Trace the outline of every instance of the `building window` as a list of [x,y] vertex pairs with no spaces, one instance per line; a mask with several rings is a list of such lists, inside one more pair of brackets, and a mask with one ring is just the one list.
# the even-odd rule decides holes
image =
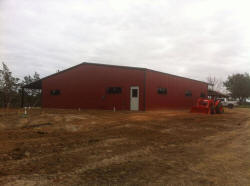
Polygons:
[[159,93],[157,94],[167,94],[167,88],[158,88],[157,92]]
[[206,97],[205,93],[202,92],[200,95],[201,98],[205,98]]
[[137,98],[138,96],[138,90],[136,89],[132,89],[132,96],[133,98]]
[[192,92],[189,90],[185,92],[185,96],[191,97],[192,96]]
[[60,95],[60,90],[56,89],[57,90],[51,90],[50,94],[51,92],[51,95],[56,96],[56,95]]
[[110,94],[118,94],[122,93],[122,88],[120,87],[111,87],[107,88],[107,93]]

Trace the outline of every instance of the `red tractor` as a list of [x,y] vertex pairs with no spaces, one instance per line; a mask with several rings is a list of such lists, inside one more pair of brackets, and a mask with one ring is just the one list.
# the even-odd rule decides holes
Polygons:
[[197,101],[196,105],[191,108],[191,112],[194,113],[201,113],[212,114],[216,114],[214,113],[219,114],[224,113],[224,109],[222,104],[220,100],[211,99],[203,98],[199,98]]

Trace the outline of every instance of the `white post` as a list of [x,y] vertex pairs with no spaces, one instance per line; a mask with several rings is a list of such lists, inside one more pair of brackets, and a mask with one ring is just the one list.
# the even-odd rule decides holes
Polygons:
[[27,107],[24,107],[24,115],[27,115]]

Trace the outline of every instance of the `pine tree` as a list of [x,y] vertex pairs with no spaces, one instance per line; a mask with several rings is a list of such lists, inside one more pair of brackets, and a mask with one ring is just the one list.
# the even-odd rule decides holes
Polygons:
[[16,98],[18,91],[19,87],[20,89],[19,78],[17,78],[13,77],[12,73],[9,69],[7,65],[3,62],[2,65],[2,69],[0,69],[0,102],[2,107],[9,107],[14,99]]

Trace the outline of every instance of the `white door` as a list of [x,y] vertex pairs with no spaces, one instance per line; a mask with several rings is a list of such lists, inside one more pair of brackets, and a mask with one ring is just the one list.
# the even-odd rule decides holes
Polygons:
[[139,109],[139,88],[138,86],[134,86],[130,88],[130,110],[134,111],[138,111]]

